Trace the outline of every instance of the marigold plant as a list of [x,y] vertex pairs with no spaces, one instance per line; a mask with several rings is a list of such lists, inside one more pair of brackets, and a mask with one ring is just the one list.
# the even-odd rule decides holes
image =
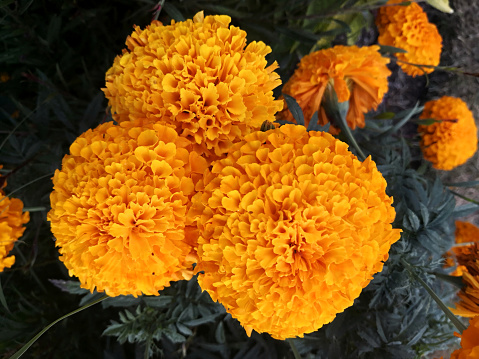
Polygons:
[[194,152],[189,141],[178,136],[174,128],[160,124],[144,124],[140,126],[141,121],[127,122],[117,125],[106,123],[84,133],[70,147],[70,154],[63,158],[61,170],[57,170],[53,178],[54,190],[51,195],[51,210],[48,215],[61,257],[70,274],[78,277],[84,289],[104,291],[111,296],[131,294],[135,296],[142,294],[155,295],[171,281],[190,278],[192,274],[192,265],[196,260],[194,249],[196,236],[193,228],[185,227],[185,216],[195,185],[207,166],[206,160]]
[[[328,85],[333,86],[339,102],[349,101],[349,108],[346,119],[349,127],[353,129],[365,126],[364,113],[376,108],[381,102],[384,95],[388,90],[388,83],[387,78],[391,73],[387,67],[389,60],[380,55],[378,46],[361,47],[353,46],[336,46],[334,47],[317,51],[303,57],[296,70],[288,82],[283,86],[283,92],[295,98],[303,111],[306,125],[307,127],[314,113],[318,112],[319,125],[324,125],[330,121],[327,116],[325,110],[321,105],[324,93]],[[290,121],[294,120],[291,113],[286,108],[279,116]],[[333,123],[333,132],[339,132]]]
[[421,149],[424,156],[428,161],[432,162],[434,168],[442,170],[450,170],[464,163],[473,156],[477,149],[477,128],[472,113],[468,108],[467,104],[459,98],[445,96],[437,100],[427,102],[420,117],[422,119],[433,119],[438,121],[430,125],[419,125],[418,130],[421,135]]
[[351,306],[375,273],[381,270],[391,245],[400,238],[400,230],[392,228],[391,223],[395,217],[392,199],[385,194],[386,182],[370,157],[361,163],[348,149],[348,145],[323,132],[307,132],[304,126],[287,125],[265,132],[251,133],[241,142],[233,146],[227,157],[217,161],[204,175],[204,189],[194,196],[189,216],[196,218],[200,234],[198,241],[198,279],[201,287],[224,306],[243,325],[249,336],[252,331],[267,332],[277,339],[291,338],[312,332],[334,319],[336,314]]
[[474,245],[466,247],[461,253],[457,255],[457,260],[459,264],[465,268],[462,274],[462,278],[465,285],[463,289],[458,294],[460,300],[456,305],[456,309],[452,309],[453,313],[465,317],[473,317],[479,315],[479,246],[476,242]]
[[104,91],[111,107],[114,119],[119,122],[140,118],[150,122],[166,122],[174,124],[180,136],[188,138],[196,145],[195,150],[200,153],[223,155],[232,143],[239,140],[254,129],[258,129],[265,120],[274,121],[274,114],[282,108],[282,102],[274,99],[272,90],[282,83],[274,71],[278,66],[276,62],[268,66],[265,57],[272,49],[262,42],[252,42],[246,46],[246,32],[237,27],[229,25],[231,21],[230,16],[203,16],[202,11],[191,20],[164,25],[160,22],[154,21],[142,31],[138,26],[126,42],[128,49],[115,59],[113,65],[106,74],[106,87]]
[[470,319],[468,328],[460,335],[456,335],[461,338],[461,348],[454,351],[451,355],[450,359],[479,359],[479,315],[474,318]]
[[434,71],[434,67],[419,67],[411,64],[434,66],[439,65],[442,48],[442,38],[434,24],[430,23],[425,12],[417,3],[413,2],[407,6],[398,5],[393,7],[391,4],[402,2],[402,0],[389,0],[387,6],[381,7],[378,12],[376,23],[379,33],[378,44],[397,47],[407,51],[406,53],[396,53],[395,55],[399,61],[399,65],[404,72],[413,77]]
[[[4,192],[0,189],[0,273],[6,268],[10,268],[15,262],[15,256],[13,255],[8,256],[9,252],[13,249],[15,243],[23,234],[25,229],[24,224],[28,223],[29,219],[29,212],[23,212],[23,202],[19,199],[6,197]],[[0,169],[4,166],[0,165]]]

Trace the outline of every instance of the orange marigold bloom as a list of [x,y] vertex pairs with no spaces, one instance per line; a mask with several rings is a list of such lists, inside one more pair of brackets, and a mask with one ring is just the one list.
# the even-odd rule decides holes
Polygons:
[[231,20],[229,16],[204,16],[201,11],[193,19],[182,22],[172,22],[164,27],[161,22],[155,21],[142,31],[138,26],[126,42],[128,49],[115,59],[113,65],[106,74],[106,87],[104,91],[112,110],[114,119],[118,122],[140,118],[153,122],[166,122],[174,124],[180,136],[190,139],[198,153],[214,152],[218,155],[224,154],[232,143],[241,139],[252,130],[257,130],[265,120],[274,121],[274,114],[282,108],[282,102],[274,99],[272,90],[281,84],[279,77],[274,71],[278,66],[276,62],[268,67],[265,57],[272,49],[262,42],[252,42],[246,46],[246,32],[237,27],[229,25]]
[[455,334],[461,338],[461,348],[454,351],[451,355],[450,359],[479,359],[479,315],[474,318],[470,319],[468,328],[461,335]]
[[286,125],[266,132],[252,133],[233,146],[227,157],[215,162],[211,170],[207,170],[204,177],[204,189],[194,196],[189,216],[196,217],[200,234],[198,241],[198,279],[201,287],[224,306],[243,325],[249,336],[252,331],[267,332],[277,339],[291,338],[312,332],[334,319],[336,314],[351,306],[375,273],[381,271],[391,245],[400,238],[400,229],[392,229],[391,223],[395,217],[392,199],[385,194],[386,182],[370,157],[361,163],[348,149],[348,145],[323,132],[307,132],[304,126]]
[[[3,191],[0,188],[0,273],[6,268],[10,268],[15,262],[15,255],[8,256],[9,252],[13,249],[15,242],[22,236],[25,229],[24,224],[28,223],[29,219],[29,212],[23,212],[23,202],[19,199],[6,197]],[[0,169],[4,166],[0,165]]]
[[[469,243],[479,242],[479,228],[473,224],[468,222],[460,221],[456,221],[455,224],[456,228],[455,235],[455,240],[456,244]],[[469,246],[455,246],[446,254],[448,255],[447,262],[447,267],[451,267],[455,265],[453,258],[457,257],[459,255],[470,252]],[[457,276],[462,276],[464,270],[466,270],[465,266],[459,265],[455,271],[450,274]]]
[[420,117],[422,119],[427,119],[432,118],[440,121],[429,125],[419,125],[418,130],[422,137],[421,142],[421,148],[424,156],[428,161],[432,162],[434,168],[442,170],[450,170],[465,163],[469,158],[473,156],[477,149],[477,130],[474,118],[466,103],[459,98],[445,96],[437,100],[427,102]]
[[479,316],[479,244],[475,243],[474,245],[466,247],[463,252],[457,255],[457,260],[460,265],[465,267],[462,277],[465,287],[458,293],[458,297],[461,299],[456,305],[456,309],[451,309],[454,314],[466,317],[470,317]]
[[178,136],[174,128],[160,124],[144,124],[140,126],[141,121],[128,122],[117,125],[106,123],[84,133],[70,147],[70,154],[63,158],[61,170],[57,170],[53,178],[54,190],[51,195],[52,208],[48,215],[61,257],[70,274],[78,277],[84,289],[104,291],[111,296],[131,294],[135,296],[140,294],[155,295],[172,281],[191,278],[192,264],[197,261],[194,252],[196,237],[195,230],[185,226],[185,217],[195,183],[199,180],[207,166],[206,160],[194,152],[189,141]]
[[[294,97],[303,111],[306,128],[314,113],[318,111],[319,125],[326,125],[329,121],[321,104],[327,85],[334,86],[339,102],[349,101],[349,109],[346,120],[349,127],[353,129],[365,126],[364,113],[376,108],[381,102],[384,95],[388,90],[388,83],[387,78],[391,73],[387,67],[389,60],[380,55],[378,46],[361,47],[353,46],[337,46],[317,51],[303,57],[293,75],[283,88],[283,93]],[[280,115],[283,119],[294,121],[291,113],[286,108]],[[337,128],[333,127],[333,132],[338,132]]]
[[413,77],[433,72],[435,68],[429,67],[418,67],[406,63],[435,66],[439,64],[442,48],[442,38],[434,24],[430,23],[425,12],[417,3],[413,2],[407,6],[390,6],[403,0],[389,0],[388,5],[380,8],[376,19],[376,23],[379,33],[378,44],[397,47],[407,51],[407,53],[396,53],[397,60],[400,60],[399,65],[404,72]]

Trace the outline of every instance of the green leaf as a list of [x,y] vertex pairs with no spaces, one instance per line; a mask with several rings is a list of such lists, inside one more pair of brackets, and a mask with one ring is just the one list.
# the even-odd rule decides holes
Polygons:
[[167,0],[164,4],[163,8],[169,16],[173,19],[178,22],[180,21],[184,21],[186,20],[182,13],[177,9],[177,7],[170,2],[168,1]]
[[458,288],[461,289],[463,288],[465,284],[462,279],[462,276],[453,276],[440,273],[433,273],[436,277],[444,281],[452,284]]
[[7,311],[8,312],[10,313],[10,310],[7,304],[4,294],[3,289],[1,283],[1,279],[0,282],[0,302]]
[[464,182],[450,183],[448,183],[443,184],[448,187],[474,187],[479,186],[479,181],[468,181]]
[[458,206],[454,209],[453,214],[454,218],[458,218],[467,216],[476,212],[479,211],[479,204],[469,203],[468,203],[464,205]]
[[301,108],[297,102],[296,99],[289,95],[282,93],[284,94],[282,94],[285,100],[289,110],[298,124],[304,126],[305,124],[303,112]]

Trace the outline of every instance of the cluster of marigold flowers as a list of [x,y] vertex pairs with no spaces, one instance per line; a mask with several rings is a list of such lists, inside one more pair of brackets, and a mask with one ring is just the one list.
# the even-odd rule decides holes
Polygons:
[[[86,132],[76,139],[53,178],[52,208],[48,216],[62,260],[72,276],[78,276],[83,288],[105,292],[109,295],[155,295],[172,281],[188,279],[197,273],[200,286],[237,318],[249,335],[253,330],[270,333],[274,338],[284,339],[315,331],[351,305],[387,260],[390,246],[400,238],[400,230],[392,228],[395,212],[392,206],[393,199],[386,195],[386,182],[371,159],[361,162],[348,150],[346,144],[323,132],[306,131],[306,127],[289,124],[262,132],[259,127],[266,121],[274,122],[276,118],[294,120],[282,101],[274,99],[273,89],[282,84],[276,72],[277,64],[267,65],[266,55],[272,50],[262,42],[246,43],[246,32],[232,25],[228,16],[204,16],[199,12],[193,19],[164,25],[157,21],[142,30],[138,26],[126,42],[127,47],[107,72],[104,91],[117,124],[107,123]],[[339,102],[348,101],[347,125],[352,128],[365,126],[364,113],[377,108],[388,88],[389,60],[381,56],[378,47],[337,46],[304,56],[295,73],[283,88],[283,92],[294,97],[302,109],[307,123],[317,111],[319,123],[332,122],[332,133],[338,133],[338,127],[323,108],[324,94],[334,92]],[[425,147],[444,149],[427,142]]]
[[[370,158],[361,163],[348,149],[346,144],[323,132],[307,132],[305,126],[287,125],[260,132],[260,125],[266,121],[274,122],[276,113],[282,109],[282,101],[274,99],[272,90],[280,84],[275,62],[268,67],[265,56],[272,50],[262,42],[246,43],[246,32],[231,25],[228,16],[204,16],[200,13],[191,20],[163,25],[156,21],[143,30],[137,28],[127,40],[128,49],[116,58],[106,77],[105,93],[117,124],[106,123],[84,133],[72,144],[62,163],[62,169],[55,172],[49,219],[63,261],[71,275],[79,277],[82,287],[108,294],[156,295],[172,281],[190,278],[196,272],[201,287],[238,319],[247,331],[267,332],[279,339],[294,337],[317,330],[349,306],[382,267],[390,247],[400,236],[400,230],[391,228],[395,215],[391,198],[385,194],[386,182]],[[354,74],[359,65],[374,70],[373,80],[350,92],[355,95],[384,90],[389,72],[376,47],[361,49],[353,46],[349,51],[360,54],[361,58],[346,75]],[[378,104],[377,97],[370,95],[364,101],[358,101],[358,112]],[[343,73],[337,75],[344,80],[343,90],[349,92]],[[344,63],[352,56],[345,51]],[[374,71],[378,63],[385,67]]]

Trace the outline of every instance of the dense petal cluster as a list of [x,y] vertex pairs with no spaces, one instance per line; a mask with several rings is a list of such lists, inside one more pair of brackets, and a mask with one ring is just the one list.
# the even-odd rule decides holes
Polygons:
[[13,249],[15,242],[22,236],[25,229],[24,224],[28,223],[29,219],[29,212],[23,212],[23,202],[19,199],[6,197],[3,191],[0,188],[0,273],[6,268],[10,268],[15,262],[15,256],[12,255],[8,256],[9,252]]
[[[303,111],[307,127],[314,113],[318,112],[319,125],[324,125],[330,121],[327,116],[324,107],[321,105],[325,91],[328,85],[333,86],[339,102],[349,101],[349,110],[347,114],[347,123],[350,128],[364,127],[364,113],[376,108],[381,102],[384,95],[388,90],[388,83],[387,78],[391,73],[387,67],[389,60],[380,55],[378,46],[361,47],[353,46],[338,46],[317,51],[303,57],[296,70],[288,82],[283,86],[283,92],[295,98]],[[279,116],[293,122],[293,117],[289,111],[285,110]]]
[[450,359],[479,359],[479,315],[474,318],[470,319],[468,328],[460,335],[461,339],[461,348],[457,350],[452,353]]
[[462,278],[465,286],[458,294],[460,300],[456,305],[456,309],[452,309],[453,313],[465,317],[470,317],[479,316],[479,244],[476,243],[471,246],[465,247],[461,253],[457,255],[457,260],[459,264],[465,268],[462,274]]
[[119,122],[140,118],[150,122],[166,122],[174,124],[179,134],[196,144],[195,150],[200,153],[223,155],[230,145],[254,129],[258,129],[265,120],[274,121],[274,114],[282,108],[282,102],[274,99],[272,90],[282,82],[274,71],[278,66],[275,62],[268,67],[265,57],[272,50],[262,42],[252,42],[246,46],[246,33],[237,27],[229,25],[231,20],[228,16],[204,16],[199,12],[193,19],[164,26],[156,20],[142,31],[138,26],[126,42],[128,49],[115,59],[113,65],[106,74],[106,87],[104,91],[112,110],[114,119]]
[[212,169],[205,173],[202,191],[194,196],[189,216],[197,218],[199,232],[197,269],[200,286],[224,306],[244,327],[249,335],[252,330],[270,333],[274,338],[281,339],[299,336],[314,331],[335,318],[336,314],[351,306],[375,273],[381,270],[391,245],[400,238],[400,229],[392,229],[391,223],[395,217],[392,199],[385,194],[386,182],[370,157],[362,163],[347,149],[348,145],[323,132],[307,132],[304,126],[287,125],[265,132],[253,133],[245,137],[244,141],[234,145],[226,158],[214,162]]
[[[468,222],[460,221],[456,221],[455,224],[456,228],[455,233],[455,241],[456,245],[451,250],[447,252],[446,257],[446,267],[451,267],[456,265],[454,258],[464,253],[468,253],[470,249],[468,245],[463,244],[471,244],[479,241],[479,228],[473,224]],[[464,270],[466,270],[465,266],[459,265],[454,271],[451,275],[458,276],[462,276]]]
[[192,265],[196,260],[194,253],[196,237],[194,228],[185,227],[185,217],[196,182],[200,179],[207,166],[206,160],[194,152],[189,141],[178,136],[174,128],[160,124],[139,125],[141,121],[127,121],[117,125],[106,123],[84,133],[70,147],[70,154],[63,158],[61,170],[57,170],[53,178],[54,190],[51,195],[51,210],[48,215],[61,257],[70,274],[78,277],[84,289],[104,291],[111,296],[130,294],[134,295],[145,294],[154,295],[171,281],[190,278],[192,274]]
[[439,121],[429,125],[422,125],[417,128],[421,136],[421,149],[424,156],[428,161],[432,162],[434,168],[442,170],[450,170],[465,163],[469,158],[473,156],[477,149],[477,128],[472,113],[468,108],[467,104],[459,98],[445,96],[437,100],[427,102],[420,117],[422,119],[433,119]]
[[389,0],[388,5],[379,9],[376,21],[379,33],[378,44],[397,47],[407,51],[406,53],[395,53],[396,56],[399,61],[399,65],[404,72],[413,77],[433,72],[434,67],[419,67],[410,64],[436,66],[439,64],[442,48],[442,38],[434,24],[430,23],[425,12],[417,3],[413,2],[407,6],[397,5],[398,6],[390,5],[403,1],[401,0]]

